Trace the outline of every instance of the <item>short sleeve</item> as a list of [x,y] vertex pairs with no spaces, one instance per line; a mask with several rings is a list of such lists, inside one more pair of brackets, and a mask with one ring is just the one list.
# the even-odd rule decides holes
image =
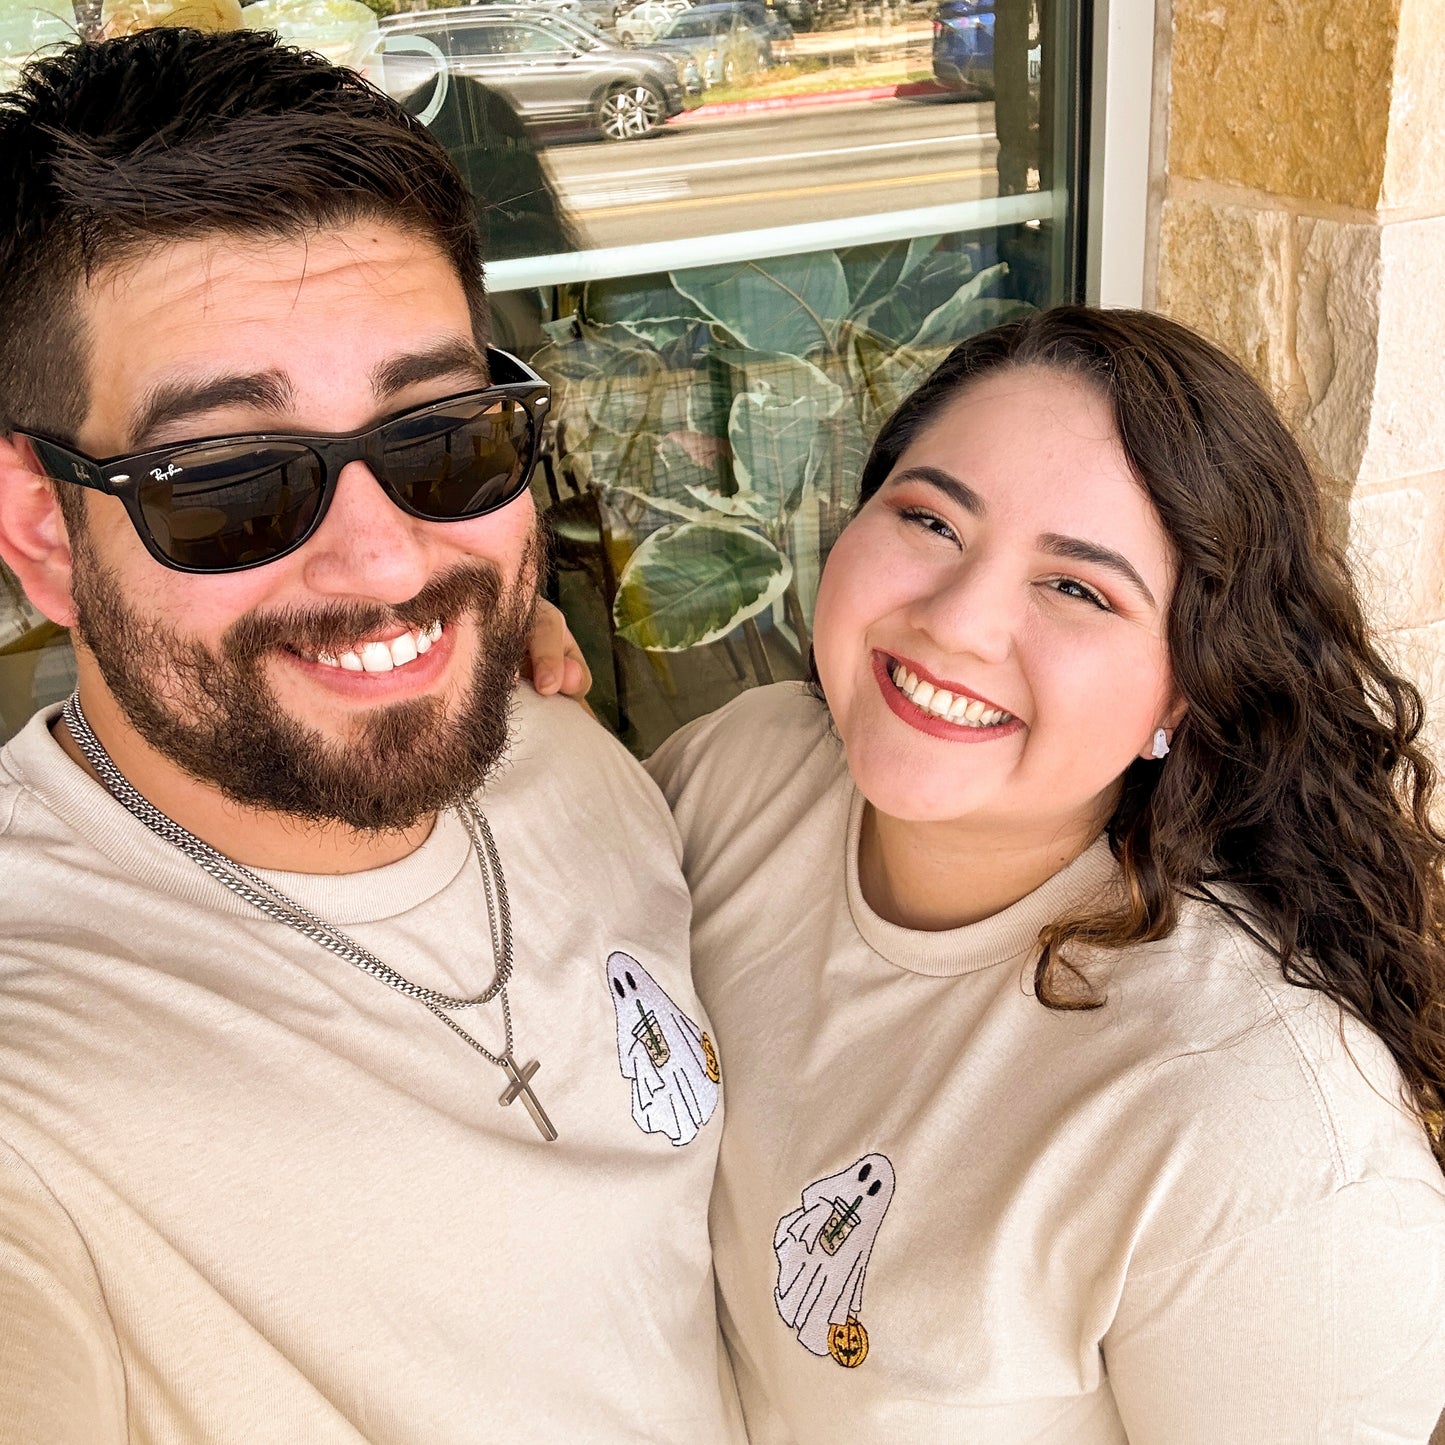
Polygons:
[[644,768],[671,805],[675,805],[680,791],[690,771],[690,765],[707,722],[706,718],[696,720],[671,734],[643,763]]
[[23,1159],[0,1144],[0,1439],[55,1445],[107,1445],[127,1441],[124,1381],[119,1352],[90,1256],[71,1220]]
[[1140,1445],[1314,1445],[1318,1442],[1423,1445],[1445,1406],[1445,1229],[1439,1192],[1419,1180],[1371,1179],[1344,1187],[1307,1212],[1271,1223],[1174,1266],[1130,1275],[1104,1346],[1106,1368],[1129,1438]]

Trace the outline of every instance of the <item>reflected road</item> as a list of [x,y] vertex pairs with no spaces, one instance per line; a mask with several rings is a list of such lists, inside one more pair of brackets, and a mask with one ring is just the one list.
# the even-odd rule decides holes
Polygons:
[[996,195],[996,149],[992,105],[948,99],[891,99],[676,122],[644,141],[620,144],[579,143],[549,147],[546,155],[563,204],[591,247],[612,247],[944,204]]

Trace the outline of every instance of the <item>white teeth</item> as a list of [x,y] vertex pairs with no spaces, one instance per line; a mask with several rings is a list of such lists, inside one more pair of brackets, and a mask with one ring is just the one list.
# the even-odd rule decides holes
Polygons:
[[338,654],[326,651],[317,652],[314,660],[322,665],[352,672],[382,673],[407,665],[429,650],[442,633],[442,624],[438,621],[416,631],[404,633],[389,641],[372,641]]
[[360,649],[360,658],[363,669],[371,674],[390,671],[394,666],[390,649],[386,642],[367,642]]
[[918,707],[950,722],[963,727],[993,727],[1012,720],[1012,715],[1001,709],[992,709],[984,702],[934,685],[918,677],[901,664],[893,664],[892,683]]

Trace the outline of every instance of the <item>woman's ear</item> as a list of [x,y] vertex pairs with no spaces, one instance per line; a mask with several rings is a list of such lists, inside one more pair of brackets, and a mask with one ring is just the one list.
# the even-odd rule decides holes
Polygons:
[[0,557],[16,576],[31,603],[49,620],[66,627],[74,626],[75,614],[71,596],[72,552],[67,528],[55,490],[56,484],[46,477],[28,443],[17,437],[0,437]]
[[1187,702],[1180,696],[1172,700],[1148,741],[1137,756],[1145,760],[1158,760],[1166,756],[1172,745],[1175,731],[1188,711]]

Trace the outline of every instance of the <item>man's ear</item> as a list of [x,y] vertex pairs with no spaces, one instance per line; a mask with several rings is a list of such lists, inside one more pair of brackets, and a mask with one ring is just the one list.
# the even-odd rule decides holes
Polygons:
[[74,626],[75,614],[71,596],[72,554],[68,533],[52,481],[45,476],[28,442],[18,438],[0,436],[0,557],[15,574],[31,603],[49,620],[66,627]]

